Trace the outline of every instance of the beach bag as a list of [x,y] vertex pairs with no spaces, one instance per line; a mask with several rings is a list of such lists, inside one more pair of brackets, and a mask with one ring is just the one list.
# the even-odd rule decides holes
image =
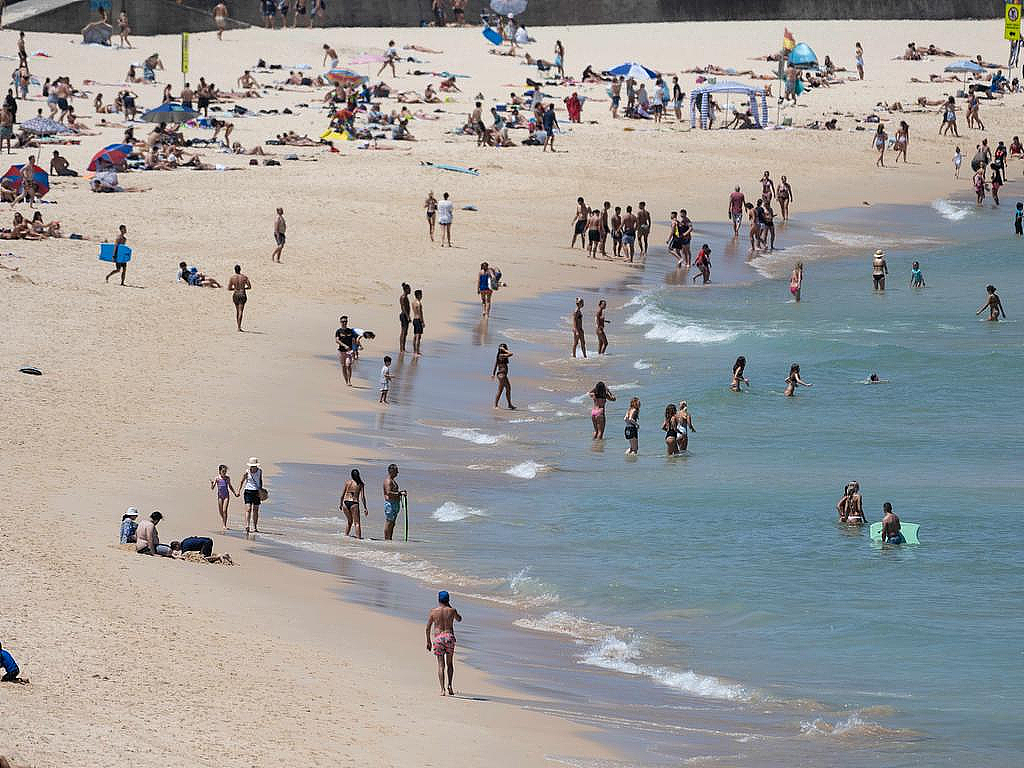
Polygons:
[[495,269],[492,274],[489,278],[489,286],[492,291],[496,291],[500,288],[501,274],[502,274],[500,270]]
[[269,493],[267,489],[261,488],[259,491],[259,497],[261,502],[266,502],[269,497]]

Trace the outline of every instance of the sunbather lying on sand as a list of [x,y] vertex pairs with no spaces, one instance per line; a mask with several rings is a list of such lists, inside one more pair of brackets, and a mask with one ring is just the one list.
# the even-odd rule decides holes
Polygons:
[[739,70],[732,68],[724,68],[717,65],[710,64],[702,68],[699,67],[683,70],[684,73],[738,76],[755,76],[754,70]]
[[456,83],[456,78],[453,76],[442,81],[439,86],[439,89],[444,92],[461,92]]
[[438,54],[443,54],[443,51],[431,49],[426,47],[413,44],[414,45],[407,45],[403,46],[403,50],[412,50],[425,53]]
[[914,77],[910,78],[910,83],[926,83],[924,82],[938,83],[959,82],[958,78],[950,76],[935,74],[930,74],[928,81]]
[[286,145],[297,146],[316,146],[320,144],[319,140],[313,139],[306,135],[300,136],[292,131],[288,131],[276,136],[277,143]]
[[1003,65],[985,61],[983,60],[980,54],[976,56],[974,62],[985,68],[997,69],[1001,69]]
[[232,145],[232,153],[240,155],[258,155],[262,156],[267,154],[261,147],[257,145],[247,150],[238,142],[234,142]]
[[25,220],[21,213],[17,212],[14,216],[11,228],[0,230],[0,239],[11,240],[21,239],[32,240],[39,240],[43,238],[43,235],[33,232],[29,222]]
[[402,91],[397,94],[395,98],[400,103],[422,103],[422,100],[417,92],[413,91]]
[[947,102],[947,99],[929,99],[924,96],[918,97],[916,102],[919,106],[926,107],[944,107]]

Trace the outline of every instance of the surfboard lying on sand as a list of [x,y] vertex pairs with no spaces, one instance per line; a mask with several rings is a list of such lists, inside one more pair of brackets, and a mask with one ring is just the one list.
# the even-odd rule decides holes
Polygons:
[[479,176],[479,170],[471,167],[464,167],[448,164],[440,163],[436,163],[428,161],[421,161],[421,165],[434,168]]
[[[918,533],[920,525],[901,521],[901,532],[907,544],[919,544]],[[882,535],[882,523],[881,521],[870,524],[870,536],[873,541],[881,541]]]

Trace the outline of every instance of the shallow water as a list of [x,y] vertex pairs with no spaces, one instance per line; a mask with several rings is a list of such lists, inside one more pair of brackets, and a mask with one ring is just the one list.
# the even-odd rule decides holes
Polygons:
[[[567,319],[576,292],[596,305],[594,286],[510,306],[496,296],[494,315],[484,328],[468,304],[463,336],[448,344],[426,342],[425,360],[398,359],[392,409],[367,420],[359,438],[392,448],[412,497],[409,545],[339,542],[336,493],[344,478],[340,468],[291,466],[280,480],[288,543],[334,554],[506,605],[519,632],[566,637],[562,654],[539,659],[510,651],[489,661],[524,686],[554,696],[552,709],[607,728],[642,763],[708,762],[741,765],[929,766],[943,764],[1014,765],[1024,748],[1019,706],[1024,674],[1020,642],[1024,540],[1017,526],[1022,463],[1014,447],[1024,422],[1018,405],[1024,343],[1024,245],[1012,236],[1012,214],[942,200],[929,208],[877,208],[836,212],[781,232],[779,242],[801,243],[756,260],[742,285],[683,289],[666,256],[652,252],[646,269],[603,295],[609,299],[611,354],[602,360],[568,360]],[[920,546],[882,547],[861,531],[837,527],[833,508],[845,482],[859,480],[870,521],[889,500],[904,520],[921,524]],[[696,426],[687,455],[667,460],[659,428],[665,403],[687,399]],[[493,353],[500,340],[511,345],[515,412],[491,412]],[[615,391],[604,444],[591,442],[587,391],[599,377]],[[733,277],[743,276],[744,248],[730,245],[723,226],[700,230]],[[626,458],[621,418],[632,395],[642,398],[640,457]],[[998,286],[1011,320],[997,325],[974,318],[988,281]],[[891,275],[883,296],[870,290],[870,253],[886,246]],[[791,302],[786,277],[797,258],[807,263],[803,302]],[[791,361],[814,386],[787,400],[781,394]],[[750,391],[728,392],[731,363],[745,354]],[[376,535],[380,473],[364,466]],[[910,262],[920,260],[928,288],[909,289]],[[861,383],[874,371],[889,382],[870,386]]]

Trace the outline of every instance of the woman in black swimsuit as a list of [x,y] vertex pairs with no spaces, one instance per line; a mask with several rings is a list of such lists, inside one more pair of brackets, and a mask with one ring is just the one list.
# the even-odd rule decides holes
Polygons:
[[347,523],[345,532],[345,536],[349,536],[353,527],[355,528],[355,538],[361,539],[361,518],[359,512],[360,501],[363,508],[363,515],[369,514],[365,496],[365,488],[358,469],[353,469],[349,480],[346,481],[342,494],[340,508],[346,516]]
[[498,408],[500,398],[503,392],[505,394],[507,405],[510,410],[514,410],[515,408],[511,401],[511,388],[508,376],[508,367],[509,359],[513,356],[506,343],[501,343],[498,348],[495,362],[492,371],[492,378],[497,378],[498,384],[498,388],[494,402],[494,407]]
[[676,407],[674,403],[671,403],[666,406],[665,413],[665,418],[661,428],[665,433],[665,441],[668,455],[673,455],[679,453],[676,443]]

